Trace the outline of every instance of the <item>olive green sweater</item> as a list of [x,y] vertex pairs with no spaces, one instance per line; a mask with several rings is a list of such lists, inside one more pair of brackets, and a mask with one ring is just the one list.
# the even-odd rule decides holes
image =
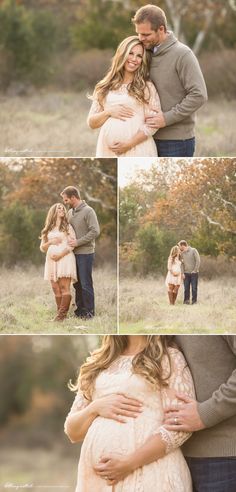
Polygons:
[[94,253],[95,249],[95,238],[100,234],[100,230],[97,217],[95,212],[93,208],[91,207],[83,200],[80,204],[76,209],[70,209],[68,213],[68,218],[69,222],[72,226],[75,231],[77,241],[77,245],[74,249],[74,254],[89,254]]
[[155,139],[166,140],[184,140],[194,137],[195,113],[207,100],[207,91],[203,76],[197,59],[191,49],[177,40],[172,32],[168,32],[166,40],[157,47],[157,52],[153,53],[152,57],[150,75],[159,95],[162,109],[167,126],[159,130],[155,135]]
[[227,456],[236,457],[236,335],[176,335],[175,341],[183,352],[193,377],[198,405],[198,410],[202,421],[205,425],[206,429],[194,433],[189,440],[185,442],[182,449],[185,455],[189,457],[220,457]]

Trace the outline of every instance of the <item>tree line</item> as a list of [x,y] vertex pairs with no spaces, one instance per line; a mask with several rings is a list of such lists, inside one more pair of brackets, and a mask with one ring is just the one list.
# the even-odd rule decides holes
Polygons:
[[81,193],[81,198],[94,208],[98,216],[101,229],[101,234],[97,242],[101,244],[105,243],[110,245],[110,257],[103,259],[108,261],[116,255],[116,198],[117,194],[116,187],[116,161],[112,159],[102,160],[97,159],[43,158],[7,158],[0,160],[0,262],[8,266],[28,262],[38,265],[43,262],[43,256],[39,249],[39,236],[44,224],[48,209],[54,203],[61,202],[60,192],[67,186],[72,185],[78,187]]
[[[100,50],[115,49],[120,41],[126,36],[134,33],[134,29],[131,23],[131,19],[138,7],[146,4],[145,0],[83,0],[73,1],[13,0],[0,0],[0,45],[1,87],[5,88],[14,80],[26,80],[36,85],[48,83],[56,76],[62,61],[58,56],[65,55],[63,59],[65,64],[69,54],[69,59],[75,53],[95,49]],[[234,48],[236,43],[235,23],[236,15],[236,8],[235,1],[223,0],[216,2],[212,0],[197,1],[191,0],[161,0],[155,3],[166,11],[169,25],[178,37],[192,47],[196,54],[209,50],[216,51],[226,48]]]

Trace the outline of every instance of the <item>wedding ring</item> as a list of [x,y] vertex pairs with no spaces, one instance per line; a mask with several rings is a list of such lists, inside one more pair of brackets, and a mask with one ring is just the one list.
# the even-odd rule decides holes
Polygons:
[[178,424],[178,420],[176,416],[174,419],[174,424],[177,425]]
[[104,480],[108,480],[108,476],[103,477],[106,479]]

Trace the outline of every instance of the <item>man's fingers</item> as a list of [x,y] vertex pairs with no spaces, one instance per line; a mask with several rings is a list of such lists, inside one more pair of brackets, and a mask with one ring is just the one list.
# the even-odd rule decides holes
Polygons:
[[189,431],[189,429],[187,425],[183,424],[176,425],[172,424],[169,424],[165,423],[164,428],[166,428],[166,429],[171,431],[175,431],[179,432],[180,431],[185,432]]

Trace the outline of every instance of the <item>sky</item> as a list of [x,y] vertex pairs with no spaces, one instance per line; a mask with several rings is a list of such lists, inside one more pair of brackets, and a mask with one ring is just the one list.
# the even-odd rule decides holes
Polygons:
[[153,157],[132,157],[132,159],[126,157],[122,157],[118,159],[118,179],[119,187],[123,188],[124,187],[126,186],[135,175],[137,170],[147,170],[151,168],[152,164],[154,164],[157,158]]

